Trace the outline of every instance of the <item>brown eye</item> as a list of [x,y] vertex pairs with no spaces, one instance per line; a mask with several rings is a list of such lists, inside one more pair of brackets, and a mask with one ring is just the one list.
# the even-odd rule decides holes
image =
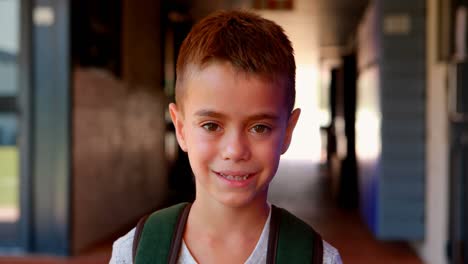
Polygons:
[[267,126],[263,125],[254,125],[256,126],[252,127],[251,131],[253,131],[255,133],[259,134],[263,134],[268,132],[272,129]]
[[218,125],[214,123],[205,123],[207,124],[203,124],[202,127],[206,130],[211,132],[215,132],[219,130],[219,125]]

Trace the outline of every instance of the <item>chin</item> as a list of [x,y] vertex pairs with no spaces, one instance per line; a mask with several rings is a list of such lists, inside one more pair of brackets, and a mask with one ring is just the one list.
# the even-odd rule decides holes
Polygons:
[[260,200],[260,196],[256,195],[257,196],[242,194],[236,194],[227,196],[221,197],[219,197],[218,201],[222,204],[227,207],[234,208],[241,208],[245,207],[252,206],[253,203],[261,201]]

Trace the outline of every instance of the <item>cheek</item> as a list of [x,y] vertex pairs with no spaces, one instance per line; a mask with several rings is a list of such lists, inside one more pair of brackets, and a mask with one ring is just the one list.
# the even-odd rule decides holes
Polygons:
[[258,154],[257,156],[263,157],[264,160],[269,162],[272,164],[277,163],[280,156],[281,156],[282,142],[281,137],[277,137],[273,138],[267,142],[263,142],[262,144],[258,144],[258,143],[254,144],[256,151]]
[[205,175],[210,166],[209,165],[211,162],[213,156],[212,151],[204,142],[197,141],[191,142],[189,147],[188,154],[190,165],[194,174],[195,178],[199,179],[198,175]]
[[213,141],[205,136],[197,134],[197,131],[190,131],[190,135],[191,135],[188,140],[188,149],[189,155],[191,155],[198,160],[206,160],[211,158],[216,152],[216,146]]

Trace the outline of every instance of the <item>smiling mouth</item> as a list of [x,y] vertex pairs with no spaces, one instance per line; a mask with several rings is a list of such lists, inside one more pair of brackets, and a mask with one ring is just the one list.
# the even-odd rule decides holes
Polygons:
[[228,180],[233,181],[242,181],[246,180],[253,175],[252,173],[248,174],[240,175],[234,175],[226,174],[218,172],[215,172],[217,175]]

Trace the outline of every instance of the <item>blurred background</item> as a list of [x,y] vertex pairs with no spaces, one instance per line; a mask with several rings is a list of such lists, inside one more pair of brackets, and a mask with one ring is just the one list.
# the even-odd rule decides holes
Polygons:
[[167,0],[0,0],[0,263],[108,263],[113,241],[130,230],[142,215],[162,207],[194,199],[194,186],[187,156],[178,148],[166,106],[174,99],[175,63],[180,45],[194,23],[215,10],[241,8],[250,9],[280,24],[293,42],[297,66],[297,106],[303,110],[290,150],[284,155],[270,191],[270,201],[291,211],[312,225],[341,253],[344,263],[468,263],[467,227],[468,139],[468,70],[466,62],[467,0]]

